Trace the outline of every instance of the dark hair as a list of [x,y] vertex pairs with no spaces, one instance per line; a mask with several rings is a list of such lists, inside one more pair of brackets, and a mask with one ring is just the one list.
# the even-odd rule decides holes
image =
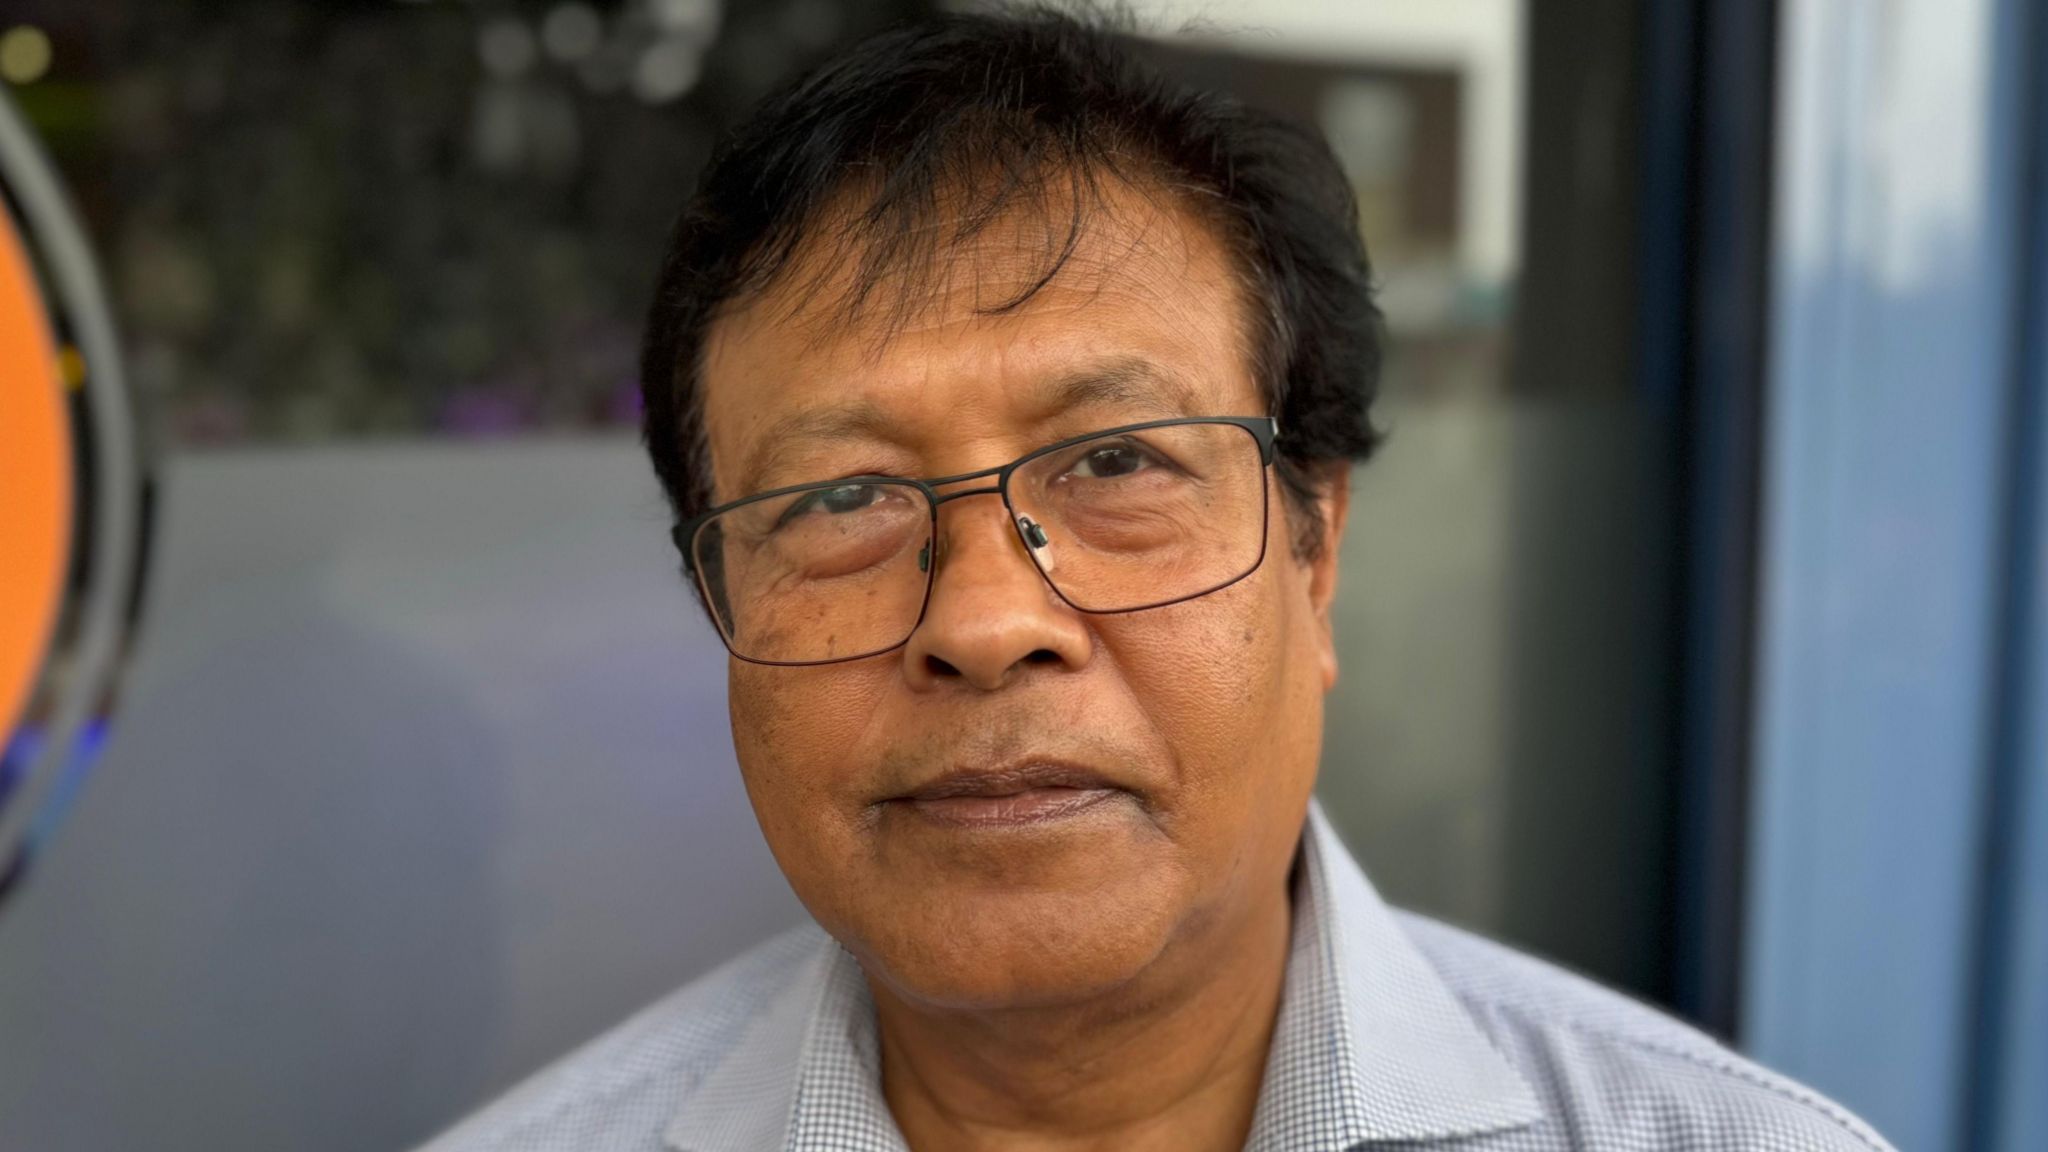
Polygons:
[[[1110,18],[1032,8],[995,14],[943,14],[880,33],[847,49],[762,104],[715,152],[677,223],[661,268],[641,356],[645,443],[678,521],[700,512],[713,498],[697,383],[707,332],[723,307],[771,285],[812,244],[835,243],[853,277],[842,306],[858,310],[887,280],[901,310],[930,285],[939,257],[1022,205],[1047,213],[1050,233],[1043,272],[1027,290],[984,311],[1014,309],[1052,279],[1073,252],[1104,177],[1173,196],[1217,228],[1238,261],[1251,310],[1246,331],[1254,370],[1282,429],[1277,467],[1291,510],[1307,510],[1319,493],[1318,464],[1368,457],[1379,439],[1368,414],[1378,386],[1382,331],[1351,187],[1319,134],[1224,96],[1172,83],[1134,59]],[[1318,516],[1296,516],[1296,551],[1311,555],[1323,546]],[[942,217],[957,222],[942,233],[930,225]]]

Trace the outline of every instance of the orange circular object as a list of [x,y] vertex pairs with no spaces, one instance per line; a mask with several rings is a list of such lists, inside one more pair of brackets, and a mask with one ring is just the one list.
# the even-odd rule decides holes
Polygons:
[[0,205],[0,559],[0,704],[0,737],[15,729],[36,681],[61,607],[74,506],[72,444],[60,361],[36,278],[11,217]]

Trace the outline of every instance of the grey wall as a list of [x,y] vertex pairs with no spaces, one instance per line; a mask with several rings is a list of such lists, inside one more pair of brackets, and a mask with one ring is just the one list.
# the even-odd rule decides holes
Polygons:
[[0,912],[0,1149],[356,1150],[401,1148],[613,1020],[802,915],[761,842],[733,765],[724,706],[722,651],[689,602],[664,538],[666,514],[636,447],[619,439],[487,447],[428,445],[186,455],[167,467],[158,552],[138,654],[103,762],[20,898]]

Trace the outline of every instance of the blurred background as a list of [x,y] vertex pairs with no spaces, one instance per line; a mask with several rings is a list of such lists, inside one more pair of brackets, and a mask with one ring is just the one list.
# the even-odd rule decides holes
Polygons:
[[[1337,624],[1343,652],[1319,787],[1328,812],[1390,898],[1524,946],[1668,1007],[1852,1106],[1904,1149],[2048,1148],[2048,428],[2041,401],[2048,378],[2048,19],[2024,0],[1219,0],[1134,3],[1162,65],[1319,125],[1353,179],[1389,322],[1384,454],[1357,476]],[[915,0],[0,1],[0,83],[63,180],[98,258],[133,395],[152,526],[121,696],[87,779],[0,913],[0,1148],[398,1150],[429,1135],[569,1047],[801,915],[747,813],[726,730],[723,652],[676,576],[660,494],[634,440],[637,329],[667,226],[717,135],[763,93],[845,41],[927,7]]]

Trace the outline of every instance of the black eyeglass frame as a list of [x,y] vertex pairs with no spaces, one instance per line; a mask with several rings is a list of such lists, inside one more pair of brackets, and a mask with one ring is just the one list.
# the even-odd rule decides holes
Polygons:
[[[746,656],[736,649],[696,560],[694,545],[698,534],[712,519],[749,504],[805,492],[855,485],[888,484],[918,488],[927,499],[931,519],[926,547],[931,549],[938,537],[938,509],[946,502],[970,496],[996,494],[1001,497],[1012,528],[1032,556],[1034,547],[1009,496],[1009,480],[1015,471],[1036,459],[1092,440],[1163,427],[1187,425],[1227,425],[1242,428],[1254,438],[1261,462],[1259,553],[1250,566],[1234,577],[1195,592],[1129,608],[1091,609],[1075,603],[1034,558],[1031,565],[1059,599],[1077,611],[1093,615],[1116,615],[1170,606],[1213,593],[1247,578],[1263,564],[1269,527],[1270,482],[1266,471],[1274,463],[1279,427],[1275,416],[1255,417],[1173,417],[1117,426],[1062,439],[1034,450],[1006,464],[952,476],[923,479],[873,475],[859,475],[783,487],[757,493],[712,508],[672,527],[670,534],[725,646],[735,658],[754,664],[784,667],[807,667],[865,659],[902,648],[922,625],[939,567],[935,553],[924,567],[926,582],[917,617],[896,643],[857,654],[804,661],[775,661]],[[995,484],[944,493],[937,488],[995,476]]]

